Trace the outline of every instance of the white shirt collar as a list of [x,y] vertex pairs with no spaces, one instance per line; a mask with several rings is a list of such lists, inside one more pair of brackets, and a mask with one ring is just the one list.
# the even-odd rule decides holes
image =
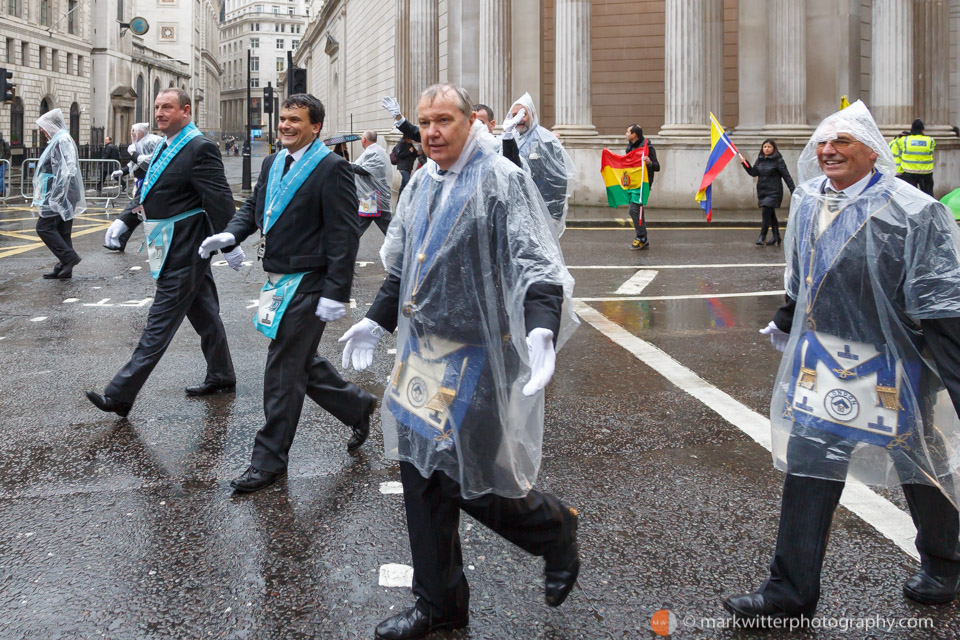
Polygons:
[[873,176],[873,172],[871,171],[860,180],[844,189],[840,190],[835,189],[832,182],[828,179],[826,186],[829,189],[843,194],[848,198],[853,198],[861,194],[865,189]]
[[312,143],[305,145],[295,152],[290,154],[293,158],[294,163],[300,160],[306,152],[310,147]]

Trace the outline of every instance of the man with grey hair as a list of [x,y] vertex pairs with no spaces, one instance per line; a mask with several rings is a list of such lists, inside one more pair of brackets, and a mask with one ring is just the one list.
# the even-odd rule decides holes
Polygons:
[[409,182],[379,254],[388,274],[367,316],[344,334],[343,366],[370,367],[379,337],[398,330],[395,365],[385,392],[381,417],[387,458],[399,460],[414,571],[415,606],[381,622],[375,633],[380,640],[418,639],[436,630],[466,627],[469,613],[469,589],[464,572],[458,528],[461,509],[528,552],[545,558],[545,594],[548,605],[559,606],[571,591],[580,568],[576,534],[578,514],[555,497],[532,489],[538,475],[543,432],[543,389],[555,371],[555,345],[561,346],[577,325],[571,310],[573,280],[566,267],[544,203],[529,175],[496,153],[483,125],[476,120],[469,94],[462,87],[441,83],[421,93],[418,108],[419,129],[429,161]]
[[363,132],[360,143],[364,150],[353,165],[356,183],[358,202],[358,213],[360,217],[360,235],[364,233],[373,220],[385,236],[391,220],[391,193],[392,171],[388,154],[377,142],[378,136],[376,131],[368,130]]
[[[119,181],[125,175],[132,175],[136,181],[136,189],[134,193],[134,199],[138,199],[140,187],[145,176],[152,156],[158,145],[163,142],[163,137],[149,133],[149,124],[144,122],[132,124],[131,131],[132,143],[129,147],[131,158],[127,165],[115,171],[110,176]],[[106,231],[103,246],[109,250],[123,252],[127,243],[135,230],[140,225],[140,220],[134,216],[128,216],[125,221],[118,217]]]
[[960,518],[956,507],[960,500],[960,419],[960,232],[945,206],[895,178],[895,161],[868,109],[859,101],[823,120],[801,154],[798,164],[800,181],[793,196],[786,236],[786,303],[762,331],[783,354],[771,402],[772,447],[775,465],[785,471],[779,531],[767,579],[757,592],[729,597],[722,604],[737,618],[763,621],[774,618],[799,618],[801,627],[814,613],[820,596],[821,572],[832,519],[847,478],[879,486],[901,485],[917,531],[916,544],[922,568],[903,583],[903,596],[921,604],[944,604],[956,599],[960,580]]

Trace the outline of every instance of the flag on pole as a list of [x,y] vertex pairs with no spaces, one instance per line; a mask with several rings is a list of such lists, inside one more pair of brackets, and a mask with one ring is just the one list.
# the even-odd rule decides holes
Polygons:
[[616,154],[605,148],[602,152],[601,163],[601,172],[604,182],[610,207],[616,207],[634,202],[645,205],[649,197],[650,187],[649,175],[644,160],[649,154],[647,140],[642,146],[626,154]]
[[739,153],[711,111],[710,115],[711,133],[711,150],[700,186],[695,198],[705,212],[707,222],[712,222],[712,183],[729,162]]

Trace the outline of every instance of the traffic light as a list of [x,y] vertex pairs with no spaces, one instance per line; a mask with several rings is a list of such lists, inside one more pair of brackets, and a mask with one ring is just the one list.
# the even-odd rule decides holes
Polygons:
[[304,68],[293,67],[291,70],[290,94],[307,93],[307,70]]
[[264,100],[264,104],[263,109],[264,113],[273,113],[273,96],[274,94],[273,87],[269,85],[263,89]]
[[0,101],[6,102],[14,100],[14,89],[15,85],[9,81],[13,76],[13,72],[9,71],[4,68],[0,68]]

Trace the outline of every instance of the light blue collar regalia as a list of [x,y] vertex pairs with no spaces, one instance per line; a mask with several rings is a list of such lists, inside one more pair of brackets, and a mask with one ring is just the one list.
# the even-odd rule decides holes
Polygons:
[[313,142],[299,161],[295,162],[290,171],[283,175],[283,169],[286,158],[290,154],[286,149],[276,154],[269,173],[266,188],[265,206],[262,231],[265,235],[280,217],[297,192],[318,165],[330,152],[329,148],[318,139]]
[[[424,439],[432,440],[437,451],[455,449],[455,432],[462,424],[483,371],[486,355],[485,346],[461,344],[428,336],[419,336],[415,295],[411,295],[412,308],[400,311],[412,319],[409,338],[404,345],[392,378],[387,400],[387,407],[399,422]],[[443,204],[433,207],[433,202],[440,197],[443,183],[427,175],[415,197],[415,214],[411,225],[409,249],[424,257],[409,257],[418,266],[411,271],[412,281],[405,286],[411,291],[417,291],[443,252],[444,245],[460,222],[477,193],[483,174],[495,156],[478,150],[464,167]],[[452,259],[448,253],[444,259]]]
[[202,135],[200,131],[191,120],[168,144],[160,143],[155,149],[141,187],[140,198],[141,205],[163,172],[176,155],[195,137]]

